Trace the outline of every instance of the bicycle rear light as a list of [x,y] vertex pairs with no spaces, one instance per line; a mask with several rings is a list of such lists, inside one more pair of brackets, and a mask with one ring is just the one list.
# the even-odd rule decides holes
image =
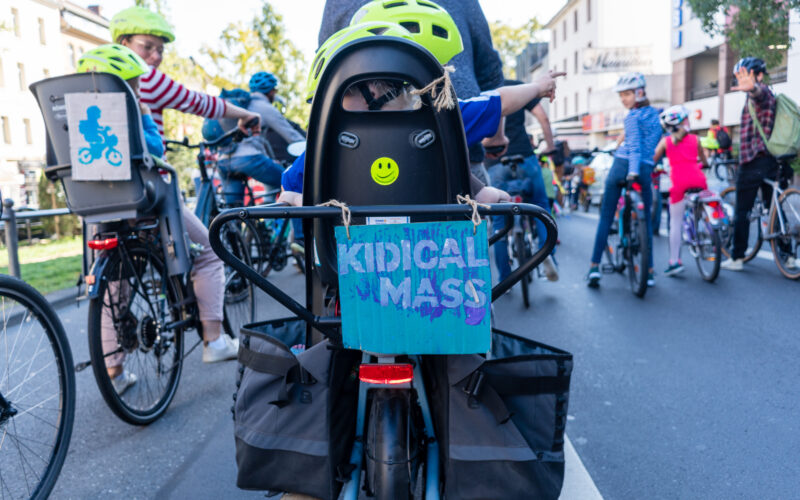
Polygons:
[[512,197],[512,202],[517,203],[522,203],[522,197],[517,195]]
[[91,240],[86,243],[88,247],[94,250],[109,250],[117,247],[118,243],[118,237],[114,237],[112,238]]
[[706,204],[711,208],[711,214],[712,218],[717,219],[722,219],[726,218],[726,214],[720,202],[718,201],[711,201]]
[[373,384],[392,385],[408,383],[413,380],[413,366],[410,364],[360,364],[359,377],[361,382]]

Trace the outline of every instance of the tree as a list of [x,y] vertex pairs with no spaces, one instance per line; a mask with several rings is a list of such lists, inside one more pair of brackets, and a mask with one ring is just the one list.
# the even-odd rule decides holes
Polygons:
[[789,15],[791,10],[800,8],[800,0],[688,0],[690,7],[700,20],[704,31],[711,35],[721,35],[726,37],[731,48],[740,54],[763,58],[769,68],[777,67],[782,63],[786,50],[791,46],[793,39],[789,35]]
[[490,23],[490,29],[494,46],[498,52],[503,62],[504,75],[508,78],[515,78],[516,62],[517,56],[532,42],[536,40],[537,33],[542,29],[541,23],[534,17],[521,26],[516,28],[497,21]]

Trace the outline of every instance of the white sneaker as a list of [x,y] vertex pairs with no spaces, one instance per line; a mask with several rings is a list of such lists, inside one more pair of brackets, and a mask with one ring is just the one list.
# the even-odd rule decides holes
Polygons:
[[132,386],[137,382],[137,376],[133,373],[123,369],[123,372],[111,379],[112,385],[117,393],[120,397],[125,392]]
[[553,256],[548,256],[543,262],[542,264],[545,275],[548,281],[555,282],[559,280],[559,273],[556,265],[552,257]]
[[216,349],[207,344],[203,348],[203,362],[207,363],[211,363],[236,359],[238,354],[239,344],[239,338],[232,339],[226,333],[221,333],[221,338],[223,338],[225,343],[224,347]]
[[729,259],[721,263],[721,268],[732,271],[743,271],[743,259]]
[[786,268],[790,269],[794,269],[798,267],[796,259],[790,256],[786,258],[785,264]]

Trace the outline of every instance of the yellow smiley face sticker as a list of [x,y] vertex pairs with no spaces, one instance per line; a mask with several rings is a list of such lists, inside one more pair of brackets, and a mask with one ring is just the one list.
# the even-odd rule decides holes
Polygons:
[[382,157],[375,160],[372,165],[370,172],[373,180],[378,184],[384,186],[390,185],[396,181],[399,175],[399,168],[397,164],[393,159],[386,157]]

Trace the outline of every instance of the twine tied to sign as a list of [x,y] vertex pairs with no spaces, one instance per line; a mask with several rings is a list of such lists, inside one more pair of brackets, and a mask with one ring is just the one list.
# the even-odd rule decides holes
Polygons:
[[342,213],[342,218],[344,226],[345,227],[348,240],[350,239],[350,234],[351,212],[346,203],[337,200],[333,199],[321,204],[317,206],[337,207],[341,209]]
[[455,68],[452,65],[444,66],[444,75],[431,82],[422,89],[416,89],[411,92],[412,95],[419,95],[430,94],[433,101],[433,105],[438,113],[443,109],[453,109],[457,103],[449,74],[455,72]]
[[472,207],[472,214],[471,219],[474,226],[473,230],[473,234],[477,233],[477,228],[481,222],[481,218],[478,212],[478,207],[480,206],[484,208],[492,208],[488,205],[479,203],[471,198],[469,195],[457,195],[457,202],[460,204],[466,204]]

